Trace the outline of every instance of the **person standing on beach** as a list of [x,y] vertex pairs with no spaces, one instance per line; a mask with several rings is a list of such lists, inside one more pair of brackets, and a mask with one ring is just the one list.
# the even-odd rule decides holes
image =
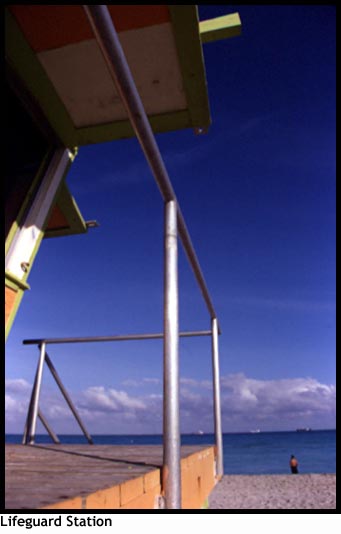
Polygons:
[[295,456],[293,455],[291,455],[290,462],[291,473],[293,474],[297,474],[298,472],[298,462]]

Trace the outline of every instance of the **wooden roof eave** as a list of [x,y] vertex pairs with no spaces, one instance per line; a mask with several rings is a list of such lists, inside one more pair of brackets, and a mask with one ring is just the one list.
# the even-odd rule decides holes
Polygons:
[[[6,59],[24,83],[28,90],[39,104],[49,123],[64,146],[71,148],[86,144],[102,142],[123,138],[132,137],[134,133],[128,119],[109,123],[76,128],[73,123],[70,116],[41,64],[25,38],[13,15],[6,8],[6,31],[5,35]],[[195,5],[187,6],[168,6],[170,13],[176,47],[188,105],[186,109],[149,116],[153,131],[158,133],[182,128],[205,129],[210,125],[210,118],[206,80],[199,26],[198,13]]]

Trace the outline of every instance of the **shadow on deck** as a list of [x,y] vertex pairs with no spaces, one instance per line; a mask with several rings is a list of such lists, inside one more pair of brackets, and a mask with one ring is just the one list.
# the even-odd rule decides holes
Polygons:
[[[160,505],[163,451],[162,446],[156,445],[145,446],[83,445],[6,445],[5,496],[5,509],[158,509]],[[181,451],[182,509],[198,509],[203,507],[216,482],[214,448],[210,446],[182,446]]]

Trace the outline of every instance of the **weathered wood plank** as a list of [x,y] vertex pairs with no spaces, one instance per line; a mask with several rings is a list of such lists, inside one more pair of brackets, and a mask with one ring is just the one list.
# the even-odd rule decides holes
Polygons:
[[[148,446],[76,445],[64,445],[6,445],[6,455],[5,488],[6,492],[5,509],[37,509],[58,502],[78,497],[82,497],[122,484],[160,469],[163,457],[162,446],[154,445]],[[184,458],[207,447],[197,446],[182,446],[180,457]]]

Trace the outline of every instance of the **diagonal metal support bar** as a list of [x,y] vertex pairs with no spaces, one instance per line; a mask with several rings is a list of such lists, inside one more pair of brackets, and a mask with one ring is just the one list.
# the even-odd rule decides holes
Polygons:
[[38,416],[54,443],[59,444],[60,442],[60,441],[57,436],[53,431],[49,425],[45,417],[42,413],[40,409],[38,411]]
[[46,352],[45,357],[46,362],[59,388],[67,403],[78,423],[85,436],[90,444],[94,444],[92,438],[86,429],[72,401],[68,393],[63,385],[61,380],[50,358]]
[[46,363],[60,390],[89,443],[93,445],[93,441],[90,435],[87,431],[69,395],[62,383],[62,382],[51,360],[46,351],[46,345],[44,341],[40,345],[40,354],[29,406],[22,442],[24,444],[34,444],[35,438],[37,418],[39,418],[54,442],[56,443],[60,443],[59,439],[52,430],[39,408],[39,401],[44,361]]
[[211,318],[217,317],[208,289],[186,225],[174,191],[143,105],[113,23],[110,14],[106,5],[85,5],[83,6],[116,87],[124,105],[133,128],[165,202],[175,200],[177,205],[178,232],[210,314]]

